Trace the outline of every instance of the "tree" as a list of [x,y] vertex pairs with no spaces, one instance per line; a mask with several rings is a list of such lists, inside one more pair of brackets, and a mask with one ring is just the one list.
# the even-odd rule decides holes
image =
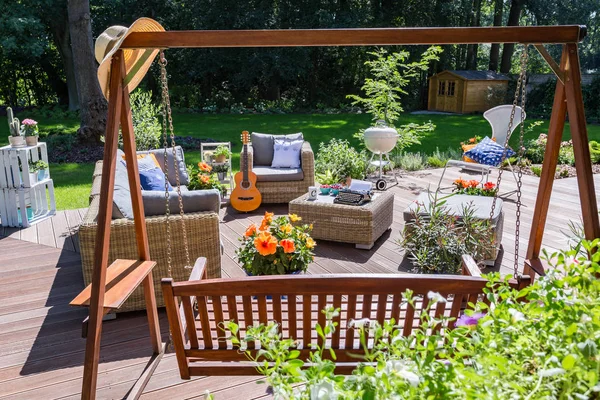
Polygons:
[[89,0],[68,0],[68,15],[75,73],[79,100],[81,109],[80,116],[80,127],[78,131],[79,138],[85,141],[100,142],[106,126],[107,103],[100,88],[97,78],[97,68],[92,45],[92,36]]
[[[491,44],[489,66],[489,70],[494,71],[498,70],[499,57],[500,51],[500,45],[497,43]],[[502,26],[503,10],[504,4],[503,0],[494,0],[494,7],[493,26]]]
[[[477,44],[469,44],[468,47],[466,61],[466,69],[477,69],[477,56],[479,45]],[[472,10],[471,26],[477,27],[481,25],[481,12],[482,0],[474,0]]]
[[[511,4],[508,17],[507,26],[518,26],[520,18],[523,5],[523,0],[511,0]],[[511,63],[515,45],[512,43],[505,43],[503,46],[502,58],[501,62],[500,71],[502,73],[509,73],[511,68]]]

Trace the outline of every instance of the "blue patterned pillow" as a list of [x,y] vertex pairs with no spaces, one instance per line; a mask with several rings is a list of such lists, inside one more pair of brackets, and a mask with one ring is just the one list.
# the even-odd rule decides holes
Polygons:
[[[140,181],[141,186],[143,190],[154,191],[165,191],[165,175],[163,171],[159,168],[152,168],[154,169],[141,170],[139,171]],[[169,192],[173,190],[172,186],[167,182]]]
[[[464,156],[468,157],[478,163],[493,166],[498,166],[503,159],[505,148],[501,145],[492,140],[486,136],[478,145],[464,153]],[[506,158],[514,156],[516,154],[512,149],[508,148],[506,150]]]

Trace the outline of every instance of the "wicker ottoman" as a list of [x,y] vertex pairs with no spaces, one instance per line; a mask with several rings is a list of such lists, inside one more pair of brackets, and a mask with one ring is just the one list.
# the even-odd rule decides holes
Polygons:
[[[493,199],[492,197],[465,195],[444,196],[445,203],[443,206],[449,213],[458,217],[462,217],[463,206],[470,204],[473,206],[474,213],[474,217],[480,219],[489,220]],[[494,265],[499,253],[502,239],[504,215],[502,210],[503,206],[503,200],[498,197],[491,223],[493,228],[493,244],[486,253],[483,263],[486,265]],[[427,210],[431,202],[433,194],[426,192],[422,192],[415,201],[406,208],[403,213],[403,218],[405,222],[409,222],[414,221],[417,207],[419,207],[421,215],[427,215]]]
[[311,236],[316,239],[334,241],[355,244],[358,249],[371,249],[376,241],[384,232],[390,228],[393,220],[393,209],[394,197],[391,192],[377,192],[371,201],[361,206],[342,205],[333,203],[334,197],[319,195],[317,200],[307,200],[308,194],[300,196],[289,203],[289,212],[301,216],[304,222],[313,224],[313,230]]

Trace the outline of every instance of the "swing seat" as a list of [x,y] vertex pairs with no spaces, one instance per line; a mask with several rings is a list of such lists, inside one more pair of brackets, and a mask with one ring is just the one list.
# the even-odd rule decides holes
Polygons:
[[[444,203],[443,207],[450,214],[460,218],[465,206],[472,205],[474,212],[474,217],[481,220],[489,220],[493,201],[493,197],[467,195],[459,194],[443,196]],[[498,197],[491,221],[491,225],[493,230],[493,244],[489,249],[483,262],[486,265],[494,265],[499,253],[503,232],[504,214],[502,210],[503,206],[503,200]],[[406,223],[414,222],[417,209],[420,215],[426,216],[436,193],[422,192],[415,201],[410,204],[403,212],[403,218]],[[406,224],[405,229],[410,229],[410,225]],[[438,202],[441,198],[438,193]]]
[[[366,318],[383,323],[393,318],[404,336],[410,335],[418,326],[416,322],[429,304],[428,292],[441,292],[448,301],[431,307],[430,313],[438,317],[444,316],[456,319],[464,308],[472,307],[478,300],[484,301],[483,290],[488,282],[480,276],[479,270],[470,256],[463,256],[463,274],[469,276],[440,275],[342,274],[261,276],[257,277],[206,279],[203,260],[199,258],[192,273],[192,280],[184,282],[175,282],[170,278],[162,279],[162,286],[173,343],[182,380],[192,376],[233,375],[259,375],[255,364],[228,339],[233,335],[223,323],[232,320],[239,325],[239,337],[245,337],[246,327],[278,321],[283,339],[292,338],[299,340],[300,359],[307,360],[312,345],[324,345],[314,329],[316,323],[325,326],[325,316],[321,311],[327,306],[341,308],[340,315],[333,319],[339,324],[334,333],[328,336],[324,346],[336,352],[336,372],[350,374],[360,360],[355,357],[365,354],[351,321]],[[415,307],[410,306],[401,295],[408,289],[414,291]],[[448,320],[434,329],[443,331],[454,328],[454,320]],[[250,341],[247,348],[255,355],[258,347]],[[324,351],[325,356],[329,357],[329,351]],[[374,347],[371,339],[369,348]],[[197,310],[192,306],[197,302]]]

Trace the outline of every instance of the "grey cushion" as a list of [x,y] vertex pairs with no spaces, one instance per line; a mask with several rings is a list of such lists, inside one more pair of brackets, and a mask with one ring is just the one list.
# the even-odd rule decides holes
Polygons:
[[[221,200],[220,193],[217,189],[188,191],[182,189],[182,198],[184,213],[188,213],[204,211],[210,211],[218,213],[220,208]],[[164,192],[154,191],[146,191],[142,190],[142,198],[146,216],[159,215],[165,215],[166,211],[165,196]],[[179,207],[178,196],[176,190],[169,193],[169,207],[172,215],[179,215]]]
[[113,207],[112,218],[120,219],[121,218],[126,218],[133,219],[133,214],[130,190],[126,166],[122,158],[123,153],[119,151],[116,163],[115,178],[113,201]]
[[[451,214],[457,216],[462,216],[463,207],[471,203],[474,208],[474,217],[478,219],[487,220],[490,218],[490,213],[493,201],[493,197],[465,195],[452,195],[450,196],[438,193],[438,202],[445,201],[444,208]],[[434,198],[434,193],[422,192],[415,201],[404,210],[403,215],[404,221],[409,221],[414,220],[414,216],[417,209],[419,207],[421,215],[426,215],[430,204]],[[502,210],[503,203],[502,199],[498,198],[491,223],[496,223]]]
[[253,132],[251,135],[251,139],[253,150],[253,162],[255,166],[269,166],[272,164],[274,152],[274,138],[283,138],[295,140],[303,140],[303,135],[301,132],[292,134],[281,135],[277,135],[258,133]]
[[[189,178],[185,162],[183,149],[179,146],[176,146],[176,150],[178,162],[177,168],[178,168],[180,176],[180,184],[185,185],[189,184]],[[174,187],[176,186],[176,178],[172,148],[168,147],[167,152],[168,178],[170,184]],[[145,152],[137,152],[140,154],[150,153],[154,154],[161,168],[164,172],[164,149],[155,149]]]
[[304,176],[303,172],[301,168],[273,168],[269,166],[254,166],[252,170],[257,176],[257,181],[264,182],[276,182],[299,181],[303,180]]

